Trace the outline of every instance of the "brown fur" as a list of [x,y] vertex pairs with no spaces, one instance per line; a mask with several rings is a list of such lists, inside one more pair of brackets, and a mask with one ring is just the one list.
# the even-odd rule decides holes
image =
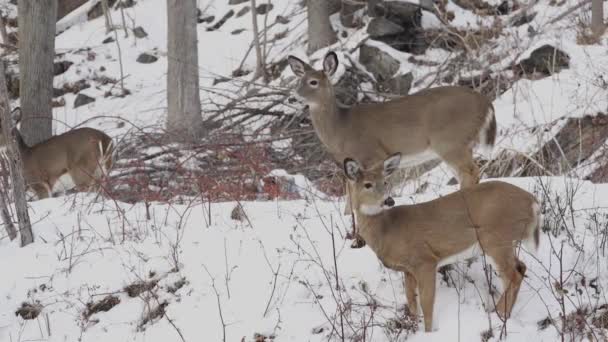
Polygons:
[[[18,147],[23,161],[24,171],[24,178],[28,187],[34,191],[39,199],[49,197],[58,179],[65,174],[69,174],[72,178],[77,189],[81,191],[88,190],[104,176],[101,163],[102,163],[107,173],[112,168],[112,155],[113,151],[111,138],[101,131],[90,128],[79,128],[62,134],[30,147],[25,144],[18,130],[16,132]],[[3,135],[0,140],[0,145],[4,146],[6,142]],[[104,152],[100,151],[100,143]]]
[[533,195],[515,186],[499,181],[486,182],[455,192],[431,201],[414,205],[401,205],[372,214],[366,214],[361,208],[381,205],[389,194],[385,184],[385,176],[393,172],[377,165],[368,170],[363,171],[362,167],[348,169],[347,164],[355,161],[346,159],[345,167],[353,192],[353,201],[359,233],[386,267],[406,273],[406,295],[411,311],[417,315],[416,289],[411,289],[410,284],[417,284],[425,323],[425,330],[430,331],[432,327],[436,269],[440,261],[464,251],[478,242],[486,254],[493,259],[499,270],[504,287],[504,291],[496,306],[497,313],[502,317],[508,318],[518,293],[526,268],[516,255],[515,246],[519,241],[532,239],[537,241],[539,217],[536,209],[538,205]]
[[[352,157],[367,165],[379,162],[390,155],[399,152],[406,158],[427,151],[431,151],[448,164],[456,171],[462,188],[469,187],[479,182],[479,170],[473,159],[472,152],[473,147],[478,144],[492,146],[495,140],[496,123],[491,102],[487,97],[468,88],[457,86],[447,86],[428,89],[387,102],[357,105],[350,108],[341,108],[336,102],[333,86],[329,77],[336,71],[338,61],[335,53],[329,52],[324,59],[324,70],[316,70],[296,57],[289,56],[288,60],[293,71],[300,79],[295,93],[309,105],[313,125],[318,136],[331,155],[340,163],[347,157]],[[493,115],[488,125],[486,119],[488,115]],[[315,86],[311,85],[314,81],[319,83]]]

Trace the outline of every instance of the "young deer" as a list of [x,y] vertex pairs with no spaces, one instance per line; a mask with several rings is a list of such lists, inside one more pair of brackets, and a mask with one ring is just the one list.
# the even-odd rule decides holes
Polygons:
[[412,314],[417,316],[418,310],[416,288],[419,293],[426,332],[433,329],[433,309],[435,294],[436,269],[441,262],[473,248],[480,247],[484,253],[492,258],[501,276],[504,290],[495,307],[497,314],[504,319],[509,317],[526,270],[526,265],[517,258],[516,251],[518,242],[530,243],[535,249],[538,245],[540,216],[538,203],[533,195],[517,187],[504,182],[492,181],[479,184],[428,202],[412,205],[402,205],[390,208],[394,203],[389,194],[385,179],[399,167],[401,157],[398,153],[366,170],[355,160],[346,157],[343,163],[344,170],[353,190],[353,207],[358,223],[359,233],[386,267],[404,272],[406,298]]
[[335,73],[338,67],[337,54],[330,52],[324,57],[323,70],[315,70],[308,64],[293,56],[288,57],[289,65],[294,73],[300,80],[295,92],[309,107],[314,128],[321,141],[339,164],[347,157],[352,157],[365,164],[370,165],[381,161],[388,156],[398,152],[402,154],[401,167],[416,165],[429,160],[439,158],[446,162],[456,173],[463,189],[479,182],[479,171],[473,159],[472,150],[476,145],[493,146],[496,133],[496,125],[493,106],[488,98],[466,87],[454,86],[447,86],[428,89],[387,102],[368,104],[360,104],[347,109],[337,103],[330,77]]
[[[47,198],[60,188],[66,190],[75,187],[81,191],[87,190],[99,182],[103,176],[107,174],[112,166],[113,143],[110,137],[101,131],[90,128],[79,128],[67,132],[30,147],[25,144],[16,125],[21,119],[20,108],[16,108],[11,114],[15,124],[14,128],[17,140],[17,146],[22,158],[24,178],[27,186],[36,193],[38,199]],[[5,148],[7,142],[5,136],[0,133],[0,146]]]

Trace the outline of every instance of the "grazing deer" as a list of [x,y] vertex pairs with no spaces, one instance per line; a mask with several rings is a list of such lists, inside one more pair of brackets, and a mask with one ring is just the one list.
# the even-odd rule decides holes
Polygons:
[[492,181],[479,184],[428,202],[411,205],[403,205],[387,208],[395,203],[389,196],[386,179],[398,168],[402,157],[398,153],[366,170],[356,161],[347,157],[342,164],[353,191],[352,202],[357,221],[359,233],[386,267],[404,272],[406,296],[411,313],[417,316],[418,310],[416,289],[418,288],[426,332],[433,329],[433,309],[435,294],[436,269],[443,262],[473,248],[480,247],[484,253],[492,258],[501,276],[504,290],[495,307],[497,314],[505,320],[509,317],[526,270],[526,265],[516,257],[517,242],[530,243],[534,249],[538,247],[540,216],[538,203],[533,195],[517,187],[504,182]]
[[[315,70],[308,64],[293,56],[288,57],[289,65],[296,76],[300,78],[295,92],[309,107],[314,128],[321,141],[337,163],[341,163],[347,157],[352,157],[367,165],[374,164],[397,152],[402,154],[401,167],[413,166],[434,159],[439,158],[446,162],[456,173],[462,188],[469,187],[479,182],[479,170],[473,159],[472,150],[476,145],[491,147],[494,143],[496,132],[496,123],[493,106],[488,98],[466,87],[454,86],[447,86],[428,89],[390,101],[381,103],[361,104],[348,108],[338,104],[330,78],[336,71],[338,67],[337,54],[330,52],[324,58],[322,70]],[[350,213],[350,200],[347,196],[346,213]]]
[[[38,199],[46,198],[52,195],[54,191],[71,189],[75,187],[80,191],[85,191],[97,184],[103,176],[107,174],[112,165],[113,144],[111,138],[101,131],[91,128],[78,128],[56,136],[30,147],[24,142],[16,125],[21,119],[21,112],[19,107],[11,113],[19,152],[23,162],[23,173],[26,184],[37,195]],[[5,148],[7,143],[5,135],[0,134],[0,146]]]

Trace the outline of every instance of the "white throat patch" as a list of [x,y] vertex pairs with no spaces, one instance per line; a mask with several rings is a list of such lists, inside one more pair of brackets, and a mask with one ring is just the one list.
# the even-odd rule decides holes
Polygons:
[[374,205],[370,205],[364,204],[360,206],[360,210],[362,214],[369,216],[374,216],[380,214],[383,210],[382,206]]

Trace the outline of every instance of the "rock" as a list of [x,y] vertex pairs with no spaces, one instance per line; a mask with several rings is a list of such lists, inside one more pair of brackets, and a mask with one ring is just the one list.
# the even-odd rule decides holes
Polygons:
[[64,60],[64,61],[55,62],[53,66],[53,74],[56,76],[64,73],[68,70],[70,66],[74,64],[73,62]]
[[372,19],[368,26],[367,31],[371,38],[377,38],[385,36],[398,34],[404,32],[405,30],[404,28],[383,17],[377,17]]
[[133,7],[136,3],[136,1],[132,0],[121,0],[117,6],[119,8],[129,8]]
[[509,20],[511,24],[509,25],[514,26],[522,26],[522,25],[530,23],[536,17],[537,13],[538,12],[535,12],[529,13],[525,11],[515,15]]
[[214,19],[215,21],[215,16],[211,15],[212,16],[200,17],[197,19],[197,23],[209,23],[213,22]]
[[242,28],[240,29],[236,29],[232,31],[231,32],[232,35],[237,35],[245,31],[246,30]]
[[147,32],[143,29],[144,28],[140,26],[133,28],[133,32],[134,36],[141,39],[142,38],[144,38],[148,36]]
[[242,222],[248,219],[243,207],[239,204],[237,204],[233,209],[231,212],[231,219],[234,220]]
[[225,22],[235,14],[234,10],[231,9],[217,22],[211,27],[206,29],[208,30],[206,31],[214,31],[220,28],[225,24]]
[[548,44],[538,48],[531,53],[530,57],[521,61],[516,68],[516,71],[522,76],[531,75],[540,73],[541,75],[548,76],[569,67],[569,63],[570,57],[564,52]]
[[262,3],[256,7],[256,13],[259,15],[263,15],[269,12],[273,9],[274,6],[270,3]]
[[496,13],[499,15],[506,15],[510,13],[512,9],[512,7],[508,0],[503,0],[496,8]]
[[81,93],[79,93],[76,98],[74,102],[74,108],[78,108],[78,107],[86,105],[95,101],[95,99],[91,97]]
[[110,43],[115,41],[116,40],[112,37],[109,37],[105,38],[102,42],[102,44],[105,44]]
[[361,64],[365,66],[367,70],[373,74],[377,81],[382,82],[391,79],[395,73],[399,70],[400,65],[399,61],[394,58],[387,53],[376,47],[364,44],[360,47],[359,60]]
[[[93,20],[93,19],[101,17],[103,14],[103,9],[101,3],[102,2],[98,2],[87,12],[87,16],[88,20]],[[108,5],[110,8],[113,7],[117,0],[108,0]]]
[[275,21],[280,24],[287,24],[289,23],[289,19],[281,15],[277,15]]
[[136,61],[143,64],[148,64],[156,62],[158,59],[159,58],[155,56],[147,53],[141,53],[138,57]]
[[379,11],[391,21],[405,28],[421,28],[421,22],[422,14],[420,6],[416,4],[408,2],[392,1],[387,1],[377,6],[381,8]]
[[251,8],[250,6],[245,6],[239,10],[236,15],[237,18],[241,17],[250,12]]
[[229,0],[228,4],[231,5],[236,5],[250,1],[248,0]]
[[383,91],[393,94],[403,96],[408,94],[412,84],[413,80],[413,76],[411,72],[405,73],[407,74],[398,75],[383,83],[379,84],[382,88]]

